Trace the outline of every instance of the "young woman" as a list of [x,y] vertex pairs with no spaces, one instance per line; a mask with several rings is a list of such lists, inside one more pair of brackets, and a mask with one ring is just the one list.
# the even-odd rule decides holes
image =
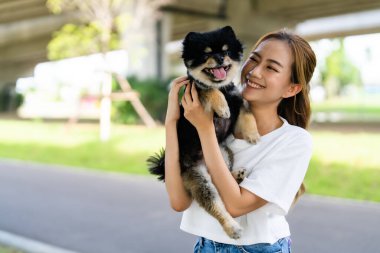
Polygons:
[[[306,130],[310,118],[309,85],[316,63],[315,55],[310,46],[303,38],[283,30],[265,35],[257,42],[243,66],[241,74],[242,95],[249,103],[257,122],[260,140],[256,145],[249,144],[237,136],[229,136],[227,143],[234,153],[234,168],[253,168],[252,172],[238,185],[228,169],[221,154],[216,137],[211,113],[206,113],[199,102],[197,91],[185,77],[175,79],[169,95],[166,122],[166,158],[165,162],[166,186],[172,208],[177,211],[184,211],[181,226],[182,230],[200,236],[193,252],[290,252],[290,232],[285,216],[288,212],[303,181],[311,157],[312,147],[312,138]],[[241,239],[235,240],[227,236],[217,221],[196,204],[186,192],[181,179],[179,164],[179,155],[176,126],[179,116],[178,93],[181,87],[188,86],[181,102],[185,110],[185,116],[196,128],[200,138],[205,161],[213,182],[218,190],[227,209],[243,228],[243,233]]]

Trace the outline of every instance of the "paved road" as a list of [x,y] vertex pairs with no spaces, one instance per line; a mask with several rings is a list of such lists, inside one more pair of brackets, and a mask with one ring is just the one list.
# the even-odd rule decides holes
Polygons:
[[[11,161],[0,161],[0,230],[8,232],[81,253],[143,253],[147,252],[182,253],[191,252],[195,237],[178,230],[181,215],[169,209],[164,185],[146,177],[106,174],[62,167],[41,165]],[[299,253],[335,253],[380,252],[378,244],[380,220],[380,204],[357,202],[305,195],[288,217],[291,226],[294,252]]]

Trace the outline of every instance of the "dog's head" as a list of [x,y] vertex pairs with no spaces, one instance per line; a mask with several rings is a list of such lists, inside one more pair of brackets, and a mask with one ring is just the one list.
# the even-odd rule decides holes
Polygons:
[[211,88],[219,88],[231,83],[233,79],[238,72],[243,52],[243,47],[240,41],[237,39],[233,30],[230,26],[225,26],[227,27],[212,31],[203,33],[191,32],[187,34],[183,42],[183,48],[182,57],[188,70],[188,75],[195,80]]

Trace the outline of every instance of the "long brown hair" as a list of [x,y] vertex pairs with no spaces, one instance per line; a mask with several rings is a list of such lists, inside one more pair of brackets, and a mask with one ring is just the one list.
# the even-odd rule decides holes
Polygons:
[[309,83],[313,74],[316,64],[316,58],[314,53],[308,42],[299,36],[290,32],[284,29],[266,34],[258,40],[254,47],[255,50],[262,42],[270,39],[274,39],[286,42],[289,46],[292,52],[294,61],[291,67],[291,74],[290,79],[292,83],[301,85],[302,89],[299,93],[292,97],[282,99],[277,109],[277,113],[282,117],[286,119],[289,123],[303,128],[307,128],[310,120],[311,112],[309,96],[310,87]]
[[[290,79],[292,83],[302,85],[302,90],[293,97],[283,98],[278,106],[277,111],[278,115],[286,119],[289,123],[306,129],[309,124],[311,113],[309,94],[310,88],[309,83],[312,77],[316,64],[316,56],[308,42],[299,36],[290,32],[284,29],[266,34],[258,40],[254,47],[255,50],[262,42],[270,39],[274,39],[286,42],[291,50],[293,55],[293,63],[291,67],[291,74]],[[304,183],[302,183],[293,201],[293,205],[297,202],[299,198],[306,190]]]

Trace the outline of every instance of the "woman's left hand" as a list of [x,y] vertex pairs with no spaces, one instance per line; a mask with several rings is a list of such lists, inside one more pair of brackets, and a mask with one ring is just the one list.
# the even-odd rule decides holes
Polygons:
[[186,84],[186,89],[181,101],[184,109],[184,115],[187,120],[196,128],[198,132],[205,129],[209,129],[214,127],[213,120],[213,112],[211,111],[209,112],[205,111],[199,99],[195,84]]

